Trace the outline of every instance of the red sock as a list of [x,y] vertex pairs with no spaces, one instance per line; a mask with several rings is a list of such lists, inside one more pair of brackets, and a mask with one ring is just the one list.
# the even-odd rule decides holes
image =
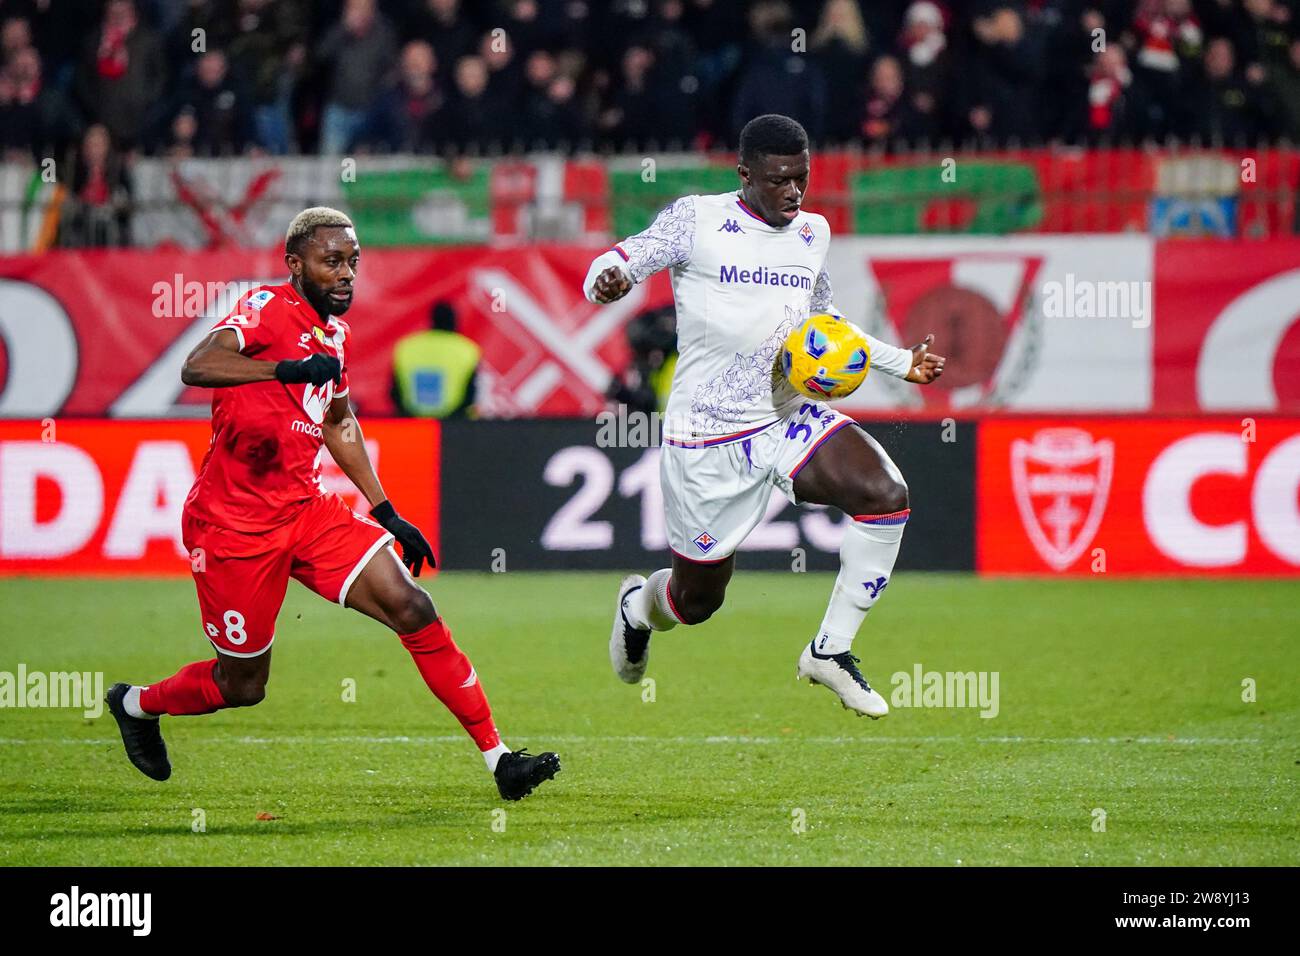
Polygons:
[[140,707],[145,713],[175,715],[198,715],[210,713],[228,706],[213,677],[216,660],[212,659],[188,664],[172,676],[142,689],[140,696]]
[[443,620],[439,619],[415,633],[400,636],[400,640],[410,653],[427,686],[462,724],[482,752],[500,745],[500,736],[493,722],[490,707],[471,663],[455,643]]

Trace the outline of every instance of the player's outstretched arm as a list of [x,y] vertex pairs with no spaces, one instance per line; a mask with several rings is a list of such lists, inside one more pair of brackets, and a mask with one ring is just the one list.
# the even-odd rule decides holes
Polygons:
[[915,384],[930,384],[942,375],[946,358],[929,351],[934,341],[934,335],[929,333],[921,343],[909,349],[888,344],[860,330],[867,340],[870,353],[871,366],[893,376]]
[[[895,377],[918,384],[929,384],[942,375],[946,358],[928,351],[934,340],[933,334],[927,335],[923,342],[909,350],[886,343],[858,329],[867,341],[870,355],[871,366]],[[833,293],[828,273],[824,269],[819,272],[810,303],[810,312],[830,314],[845,320],[843,314],[833,304]]]
[[346,396],[333,398],[322,426],[324,443],[343,472],[363,494],[372,507],[371,517],[393,535],[401,547],[402,560],[416,577],[427,560],[430,567],[436,567],[436,561],[430,544],[417,527],[399,516],[386,496],[368,455],[359,423]]
[[662,209],[647,229],[626,239],[594,260],[584,282],[584,293],[589,301],[605,304],[621,299],[634,285],[662,269],[686,265],[693,251],[695,227],[695,198],[687,195]]
[[341,375],[341,366],[337,358],[319,353],[300,360],[268,361],[251,358],[240,353],[239,338],[235,331],[229,328],[216,330],[206,338],[187,356],[181,371],[181,380],[185,385],[210,388],[227,387],[277,380],[286,383],[310,383],[320,385],[332,380],[337,384]]

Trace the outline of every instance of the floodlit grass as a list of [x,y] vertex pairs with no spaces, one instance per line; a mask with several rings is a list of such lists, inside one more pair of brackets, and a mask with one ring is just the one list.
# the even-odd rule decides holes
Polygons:
[[[853,716],[825,689],[794,682],[795,659],[822,615],[831,575],[741,572],[732,584],[726,607],[707,624],[654,637],[650,670],[654,689],[624,686],[610,672],[606,647],[617,574],[442,574],[428,585],[460,643],[474,661],[509,745],[559,751],[564,771],[522,803],[504,805],[473,746],[424,686],[398,641],[377,625],[292,585],[280,622],[267,701],[255,708],[163,721],[175,771],[167,783],[151,782],[127,763],[111,716],[88,720],[76,709],[0,709],[0,864],[472,864],[1227,865],[1300,863],[1300,649],[1297,645],[1298,584],[1284,581],[981,580],[972,576],[899,573],[854,648],[867,676],[890,699],[892,674],[911,670],[998,672],[998,715],[984,720],[976,708],[900,708],[876,723]],[[190,581],[0,580],[0,671],[103,671],[105,681],[149,682],[211,652],[201,635]],[[1245,678],[1256,681],[1256,702],[1242,701]],[[342,701],[346,678],[356,681],[356,702]],[[192,832],[200,809],[207,831]]]

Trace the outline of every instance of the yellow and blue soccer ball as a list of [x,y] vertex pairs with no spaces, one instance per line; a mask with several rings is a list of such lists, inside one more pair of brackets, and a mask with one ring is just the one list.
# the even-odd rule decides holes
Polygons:
[[856,327],[832,315],[821,313],[812,315],[787,336],[781,355],[781,369],[786,379],[795,390],[810,398],[828,400],[846,397],[859,387],[868,373],[870,362],[869,348],[866,339]]

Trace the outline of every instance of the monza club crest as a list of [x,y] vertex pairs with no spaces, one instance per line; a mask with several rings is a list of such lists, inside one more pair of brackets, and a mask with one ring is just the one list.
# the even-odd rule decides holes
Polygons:
[[1088,432],[1080,428],[1060,427],[1038,430],[1029,441],[1017,439],[1012,442],[1010,450],[1011,483],[1018,511],[1029,539],[1043,560],[1056,571],[1063,571],[1075,563],[1091,543],[1103,517],[1112,481],[1114,465],[1114,442],[1108,439],[1097,440]]

